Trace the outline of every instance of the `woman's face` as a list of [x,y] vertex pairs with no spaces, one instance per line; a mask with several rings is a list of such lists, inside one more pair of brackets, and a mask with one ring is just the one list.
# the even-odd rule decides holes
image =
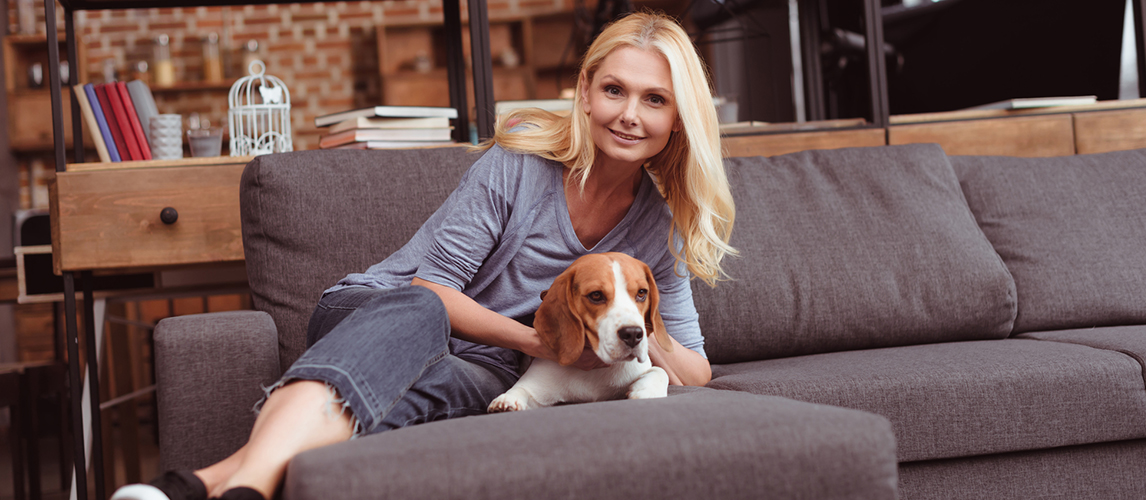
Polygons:
[[627,46],[615,49],[602,61],[590,82],[581,84],[583,109],[589,116],[591,137],[598,150],[598,163],[604,162],[617,167],[642,165],[645,161],[663,150],[669,140],[671,132],[680,130],[669,65],[666,59],[658,52]]

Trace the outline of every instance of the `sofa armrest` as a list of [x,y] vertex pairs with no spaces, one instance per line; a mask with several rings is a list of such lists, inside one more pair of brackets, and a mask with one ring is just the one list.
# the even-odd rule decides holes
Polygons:
[[263,395],[263,387],[273,384],[279,376],[277,329],[268,313],[255,311],[232,311],[165,318],[155,328],[155,361],[161,470],[199,468],[223,459],[245,444],[255,419],[253,407]]

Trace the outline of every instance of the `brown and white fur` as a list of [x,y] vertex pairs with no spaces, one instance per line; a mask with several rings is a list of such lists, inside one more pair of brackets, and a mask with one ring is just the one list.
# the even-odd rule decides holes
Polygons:
[[[534,326],[544,343],[557,354],[559,362],[536,358],[516,384],[489,405],[488,412],[516,411],[567,403],[588,402],[623,398],[638,399],[666,397],[669,380],[667,373],[650,362],[648,339],[653,336],[664,350],[671,351],[672,345],[658,310],[659,296],[651,271],[643,262],[621,253],[588,254],[578,259],[556,279],[548,291],[541,294],[542,303],[535,316]],[[608,366],[587,371],[568,366],[577,361],[586,345]]]

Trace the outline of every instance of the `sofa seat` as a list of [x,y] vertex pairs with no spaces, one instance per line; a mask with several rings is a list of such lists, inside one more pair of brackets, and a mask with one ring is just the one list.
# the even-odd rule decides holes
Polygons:
[[1032,332],[1016,336],[1016,338],[1071,343],[1121,353],[1135,360],[1141,366],[1144,383],[1146,380],[1146,325],[1132,325],[1128,326],[1064,330],[1038,332]]
[[924,345],[834,353],[716,366],[710,387],[786,397],[799,400],[863,410],[883,415],[891,420],[899,446],[899,461],[906,462],[983,455],[1146,438],[1146,391],[1141,364],[1123,353],[1076,344],[1025,339],[1011,339]]
[[303,453],[291,461],[283,490],[284,499],[364,498],[569,499],[651,498],[666,499],[735,498],[895,499],[897,473],[894,438],[887,419],[868,413],[777,398],[699,388],[674,388],[668,398],[573,405],[440,421],[377,434]]

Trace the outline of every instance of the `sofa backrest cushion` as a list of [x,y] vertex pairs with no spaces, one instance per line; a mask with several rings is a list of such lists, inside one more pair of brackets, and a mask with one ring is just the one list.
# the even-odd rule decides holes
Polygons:
[[1016,308],[1014,283],[1000,259],[977,226],[945,154],[937,145],[913,145],[803,152],[769,158],[732,158],[725,160],[738,212],[731,242],[741,255],[724,259],[724,268],[732,279],[711,288],[694,280],[693,291],[711,362],[724,363],[849,350],[963,340],[1006,338],[1011,330]]
[[317,150],[260,156],[246,166],[241,180],[240,197],[242,231],[247,271],[254,307],[270,314],[279,330],[280,365],[284,371],[304,350],[308,320],[323,291],[351,272],[361,272],[403,246],[456,187],[461,175],[479,157],[463,148],[379,151],[337,150]]
[[1146,149],[1098,154],[1051,158],[1031,158],[956,156],[951,159],[970,206],[984,232],[1014,276],[1019,297],[1015,333],[1035,331],[1146,323]]

